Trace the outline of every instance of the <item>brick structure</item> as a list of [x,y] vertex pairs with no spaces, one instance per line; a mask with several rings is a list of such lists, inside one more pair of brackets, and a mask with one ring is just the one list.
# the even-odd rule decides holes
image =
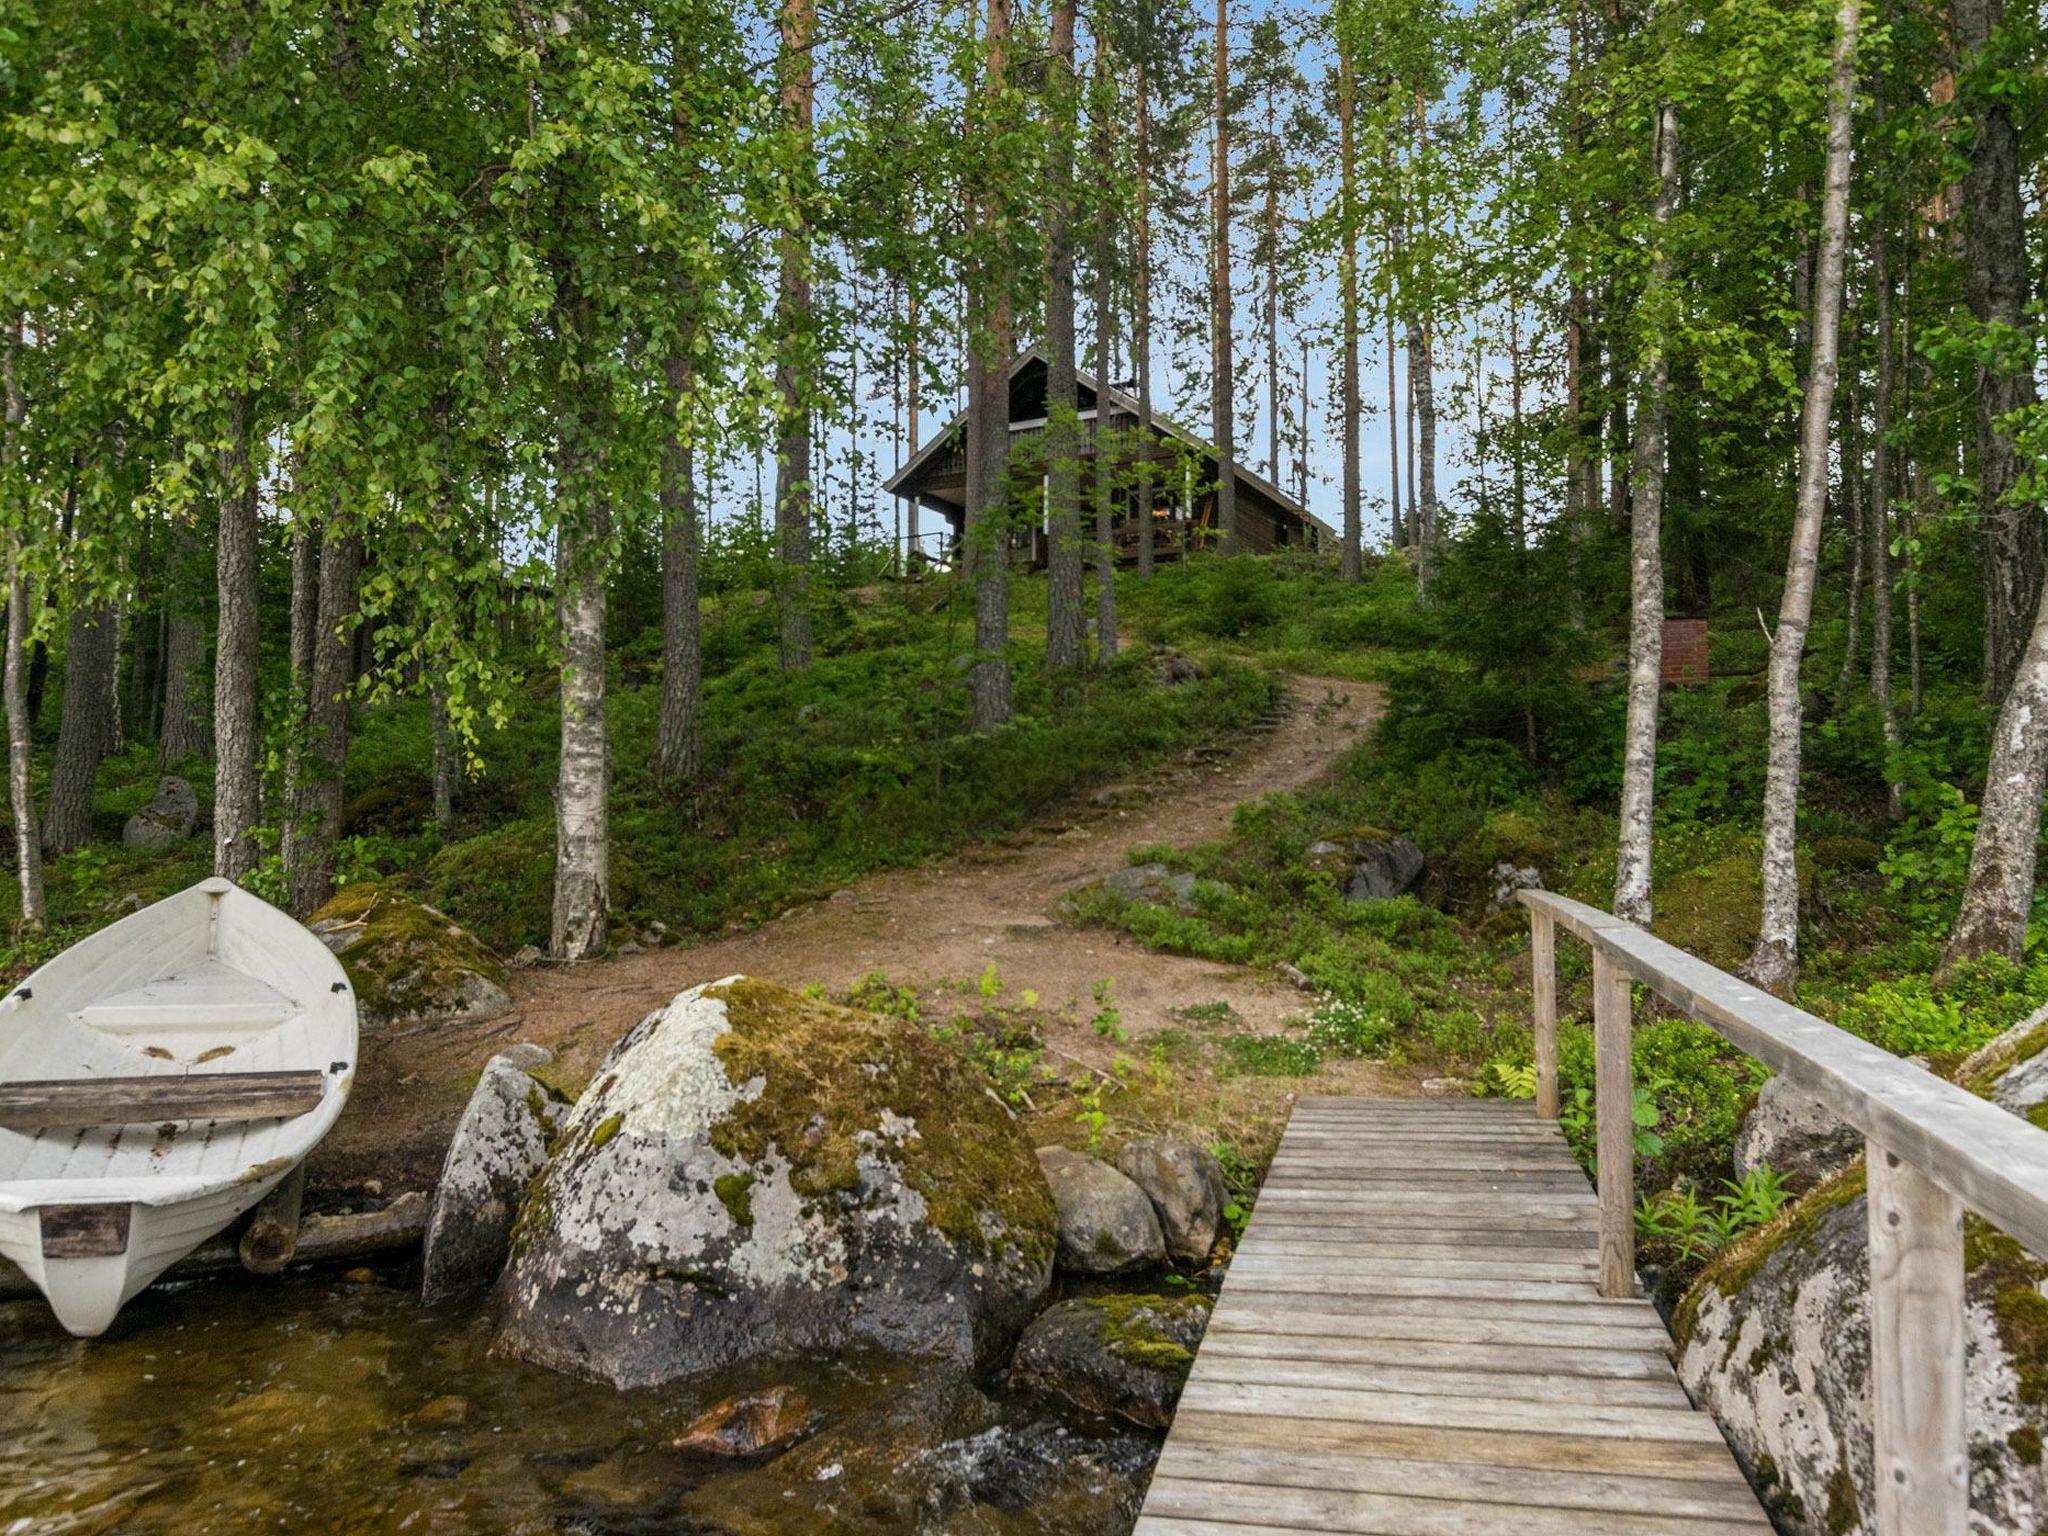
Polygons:
[[1663,621],[1661,678],[1666,685],[1706,683],[1709,679],[1707,620],[1703,618],[1668,618]]

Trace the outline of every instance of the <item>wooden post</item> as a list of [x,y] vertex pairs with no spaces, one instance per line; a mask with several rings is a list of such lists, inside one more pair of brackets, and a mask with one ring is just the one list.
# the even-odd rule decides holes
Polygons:
[[1964,1260],[1962,1206],[1954,1197],[1874,1141],[1867,1142],[1871,1341],[1876,1529],[1880,1536],[1910,1536],[1963,1531],[1968,1517],[1968,1455],[1965,1422]]
[[1597,1187],[1600,1209],[1600,1295],[1611,1298],[1627,1298],[1635,1295],[1634,1254],[1634,1152],[1631,995],[1628,975],[1596,945],[1593,955],[1593,991],[1596,1057]]
[[252,1220],[239,1242],[239,1255],[244,1267],[254,1274],[271,1275],[279,1273],[291,1262],[298,1246],[302,1200],[305,1181],[305,1166],[302,1161],[284,1177],[257,1206]]
[[1530,908],[1532,957],[1534,1048],[1536,1076],[1536,1111],[1540,1119],[1557,1120],[1560,1107],[1559,1094],[1556,1014],[1557,1004],[1555,922],[1550,912]]

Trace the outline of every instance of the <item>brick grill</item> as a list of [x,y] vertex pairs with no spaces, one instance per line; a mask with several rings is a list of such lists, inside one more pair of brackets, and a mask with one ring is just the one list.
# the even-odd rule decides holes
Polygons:
[[1709,681],[1707,621],[1702,618],[1666,618],[1662,628],[1662,654],[1661,677],[1665,684],[1695,684]]

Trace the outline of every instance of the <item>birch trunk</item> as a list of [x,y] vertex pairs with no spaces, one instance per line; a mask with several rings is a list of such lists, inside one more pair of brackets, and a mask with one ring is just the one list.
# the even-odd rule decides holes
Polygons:
[[[663,550],[663,627],[662,672],[655,768],[659,780],[695,781],[701,770],[702,660],[699,579],[699,526],[693,449],[672,420],[664,450],[660,496]],[[679,356],[668,360],[667,373],[673,411],[679,412],[690,383],[688,362]]]
[[1653,244],[1645,306],[1651,317],[1641,364],[1640,402],[1636,420],[1631,541],[1631,640],[1614,912],[1626,921],[1648,926],[1652,917],[1652,861],[1654,790],[1661,688],[1661,644],[1664,613],[1661,530],[1664,491],[1669,355],[1665,329],[1672,265],[1666,237],[1675,206],[1677,183],[1677,115],[1668,101],[1659,107],[1653,136],[1657,183],[1653,207]]
[[281,856],[288,884],[300,861],[302,836],[298,818],[314,638],[318,617],[318,534],[307,516],[299,494],[292,509],[290,548],[288,719],[283,778],[286,809],[280,832]]
[[[780,234],[777,324],[780,353],[776,367],[780,414],[775,487],[779,569],[780,661],[784,670],[800,670],[811,665],[812,643],[809,609],[813,450],[807,382],[811,344],[812,305],[810,213],[805,203],[795,225]],[[799,138],[808,173],[814,115],[814,0],[783,0],[780,16],[781,109]]]
[[1076,128],[1075,7],[1073,0],[1059,0],[1052,10],[1048,88],[1052,129],[1046,172],[1047,193],[1045,232],[1047,251],[1046,343],[1048,355],[1046,453],[1046,489],[1049,541],[1048,568],[1047,666],[1054,674],[1078,670],[1085,660],[1084,569],[1079,499],[1080,428],[1076,380],[1073,221],[1073,145]]
[[289,820],[297,827],[296,855],[288,868],[291,911],[304,918],[331,898],[334,888],[334,846],[343,826],[344,778],[350,731],[358,605],[364,546],[362,534],[330,528],[322,536],[315,620],[311,629],[302,771],[295,783]]
[[[9,537],[7,552],[6,652],[0,678],[8,740],[10,798],[16,842],[21,927],[30,932],[42,932],[47,925],[40,840],[32,785],[32,740],[26,700],[26,657],[29,603],[28,586],[22,567],[19,534]],[[11,316],[5,330],[0,332],[0,474],[12,467],[26,406],[15,373],[15,355],[21,344],[21,321]]]
[[[1880,712],[1886,748],[1885,774],[1890,818],[1896,822],[1904,812],[1897,754],[1903,742],[1892,689],[1893,603],[1890,551],[1891,453],[1892,408],[1897,379],[1886,232],[1880,220],[1873,225],[1870,272],[1874,293],[1878,361],[1868,521],[1868,542],[1872,584],[1872,651],[1870,665],[1870,690]],[[1883,120],[1881,96],[1875,120],[1881,126]]]
[[1402,496],[1402,422],[1392,274],[1395,245],[1389,221],[1383,243],[1386,256],[1385,311],[1390,531],[1390,548],[1399,549],[1409,546]]
[[1844,706],[1854,680],[1860,645],[1862,587],[1864,582],[1866,546],[1859,403],[1857,384],[1857,329],[1852,321],[1850,328],[1851,358],[1849,381],[1842,392],[1844,402],[1841,430],[1841,492],[1848,547],[1846,630],[1842,664],[1836,687],[1835,706],[1838,711]]
[[[970,722],[975,731],[993,730],[1013,718],[1008,657],[1010,565],[1007,470],[1009,457],[1009,364],[1013,342],[1008,277],[1002,254],[991,248],[1000,237],[997,199],[1003,194],[986,166],[975,209],[982,239],[969,310],[980,321],[979,334],[970,334],[966,538],[972,563],[975,657],[970,676]],[[986,0],[984,94],[989,112],[999,120],[1004,111],[1010,18],[1010,0]]]
[[1338,97],[1340,191],[1339,276],[1341,313],[1342,509],[1342,545],[1340,555],[1340,579],[1358,581],[1362,571],[1362,517],[1361,498],[1358,262],[1356,219],[1356,74],[1348,42],[1340,35]]
[[1212,175],[1212,232],[1211,333],[1213,360],[1212,424],[1218,457],[1216,507],[1223,554],[1236,555],[1239,545],[1235,492],[1234,343],[1231,256],[1228,0],[1216,0],[1214,54],[1214,101],[1215,123]]
[[433,814],[436,825],[445,831],[452,825],[454,797],[458,770],[450,710],[449,690],[443,677],[438,674],[429,683],[430,726],[432,735],[432,761],[431,766]]
[[1407,346],[1413,404],[1412,417],[1417,440],[1411,464],[1415,478],[1414,505],[1416,532],[1418,591],[1427,597],[1434,585],[1439,559],[1440,517],[1436,485],[1436,417],[1431,340],[1423,323],[1412,316],[1407,323]]
[[240,395],[230,404],[230,446],[220,456],[221,491],[216,556],[219,619],[214,677],[214,733],[217,759],[214,807],[215,873],[240,883],[256,869],[261,854],[253,835],[260,816],[258,687],[260,564],[257,488],[251,456],[251,401]]
[[[1986,619],[1984,697],[2001,699],[2027,646],[2042,586],[2043,560],[2040,508],[2022,496],[2020,484],[2025,468],[2012,425],[2013,416],[2036,403],[2031,347],[2006,349],[2019,363],[1988,360],[1980,349],[1976,397],[1976,472]],[[2028,336],[2029,268],[2020,180],[2019,141],[2010,95],[1985,82],[1966,94],[1972,102],[1976,134],[1963,187],[1964,265],[1968,303],[1978,323],[2001,333]],[[1993,67],[2003,26],[2004,0],[1954,0],[1950,9],[1965,76]]]
[[[607,509],[600,502],[589,506],[580,528],[576,517],[565,518],[557,534],[556,597],[562,649],[560,684],[561,740],[556,803],[556,859],[550,949],[555,958],[572,961],[596,957],[606,948],[609,913],[608,745],[605,667],[607,548],[609,533]],[[564,464],[564,478],[578,473],[575,464]]]
[[1840,0],[1831,68],[1825,186],[1813,297],[1811,359],[1802,405],[1798,499],[1777,630],[1773,637],[1768,671],[1769,747],[1763,813],[1762,904],[1759,938],[1745,969],[1753,983],[1770,991],[1784,992],[1797,976],[1799,907],[1796,841],[1802,718],[1800,671],[1809,627],[1828,472],[1828,440],[1837,377],[1844,267],[1846,257],[1852,118],[1861,0]]
[[[1115,343],[1113,258],[1116,214],[1113,202],[1105,195],[1096,211],[1093,242],[1096,398],[1091,469],[1095,525],[1097,666],[1106,668],[1113,664],[1119,648],[1115,580],[1115,484],[1109,460],[1112,443],[1109,434],[1110,405],[1107,393],[1114,367]],[[1095,59],[1097,118],[1093,131],[1098,187],[1109,188],[1114,180],[1114,115],[1106,50],[1099,35]]]

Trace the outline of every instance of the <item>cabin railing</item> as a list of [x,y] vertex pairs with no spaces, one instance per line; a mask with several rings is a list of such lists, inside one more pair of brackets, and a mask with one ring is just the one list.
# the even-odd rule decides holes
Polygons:
[[1555,936],[1560,928],[1591,947],[1595,1046],[1596,1182],[1600,1211],[1599,1289],[1608,1298],[1635,1294],[1632,989],[1637,982],[1812,1095],[1866,1137],[1871,1274],[1870,1317],[1877,1529],[1884,1536],[1963,1531],[1968,1515],[1968,1460],[1965,1424],[1964,1209],[1973,1210],[2035,1252],[2048,1254],[2048,1133],[1945,1080],[1734,977],[1606,912],[1545,891],[1518,892],[1531,917],[1538,1115],[1555,1119],[1559,1112]]

